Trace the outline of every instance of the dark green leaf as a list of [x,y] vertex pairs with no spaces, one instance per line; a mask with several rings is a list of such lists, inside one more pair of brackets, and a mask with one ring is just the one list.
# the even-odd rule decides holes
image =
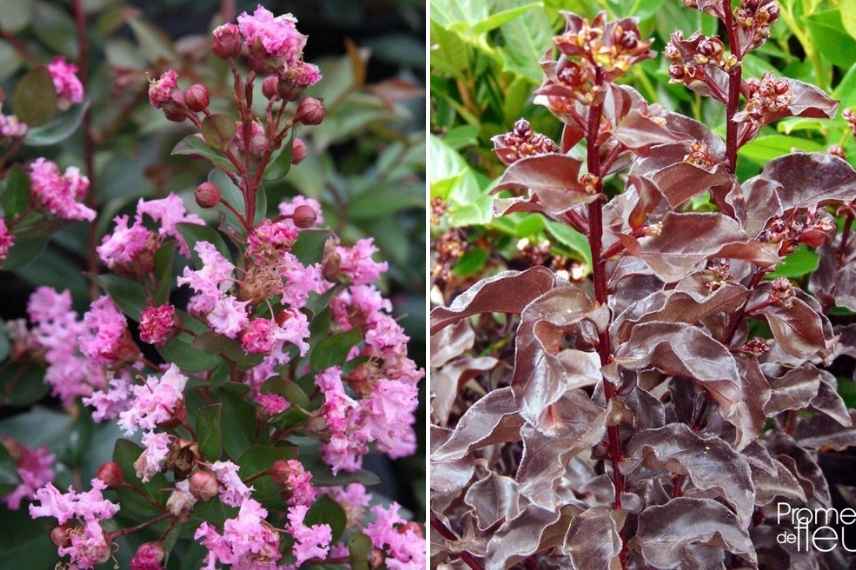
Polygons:
[[20,481],[15,460],[13,459],[4,445],[0,444],[0,496],[6,495],[17,487]]
[[373,544],[370,538],[361,532],[352,535],[348,540],[349,558],[352,570],[369,570],[370,566],[368,560],[373,548]]
[[293,253],[303,265],[307,266],[320,262],[323,257],[325,243],[330,235],[329,230],[303,230],[300,234],[292,250]]
[[110,274],[103,274],[98,276],[98,282],[108,293],[112,299],[121,310],[124,313],[134,320],[139,322],[141,313],[147,305],[146,294],[145,288],[140,282]]
[[155,258],[155,273],[158,285],[155,297],[155,303],[160,304],[168,302],[173,282],[173,268],[176,246],[175,242],[170,241],[163,244],[156,253]]
[[176,226],[192,252],[197,241],[206,241],[213,244],[226,259],[232,259],[228,248],[220,233],[215,229],[205,225],[192,224],[188,223],[181,223]]
[[57,144],[67,139],[75,133],[80,126],[84,116],[90,105],[90,101],[84,101],[83,103],[75,105],[46,124],[30,129],[27,134],[25,140],[25,144],[32,146],[49,146]]
[[22,77],[15,86],[12,99],[13,109],[18,118],[31,127],[43,125],[52,119],[58,111],[56,92],[50,75],[46,68],[40,67],[32,70]]
[[29,203],[30,197],[30,177],[20,165],[15,165],[9,171],[6,179],[2,196],[2,205],[5,217],[10,220],[17,215],[25,211]]
[[223,443],[222,428],[222,404],[217,403],[202,408],[198,413],[196,419],[196,432],[199,438],[199,450],[203,457],[211,463],[220,459],[222,452]]
[[220,114],[213,114],[205,118],[202,124],[202,133],[205,140],[211,147],[220,149],[225,147],[234,137],[236,128],[234,119],[228,115]]
[[219,392],[223,406],[223,443],[226,453],[232,458],[238,458],[251,447],[256,439],[256,418],[254,406],[246,400],[247,386],[238,384],[230,383],[223,386]]
[[776,267],[775,271],[768,274],[769,278],[787,277],[788,278],[800,278],[813,272],[817,269],[819,262],[819,257],[817,253],[805,246],[800,246],[790,254]]
[[227,171],[234,171],[235,169],[231,162],[220,152],[207,144],[199,135],[191,134],[182,139],[172,150],[172,155],[184,155],[199,156],[208,160],[217,167]]
[[312,350],[310,356],[310,365],[313,371],[320,372],[332,366],[339,366],[345,362],[352,347],[358,344],[362,339],[362,330],[355,328],[349,331],[329,336],[321,340]]
[[333,542],[337,542],[341,536],[346,526],[347,518],[345,513],[341,506],[327,495],[322,495],[312,506],[307,513],[304,520],[304,524],[311,526],[317,524],[329,524],[332,530],[332,536]]
[[159,353],[166,361],[174,363],[185,372],[201,372],[211,370],[220,364],[222,360],[218,356],[201,351],[193,346],[189,336],[185,335],[181,335],[175,337],[167,342],[162,346],[158,348]]
[[193,342],[194,347],[211,354],[221,354],[236,364],[243,369],[250,368],[257,365],[262,361],[263,357],[257,354],[249,355],[245,353],[239,343],[226,337],[212,332],[208,332],[196,337]]
[[24,362],[10,362],[4,363],[0,369],[0,405],[15,406],[29,406],[43,398],[49,392],[49,386],[44,381],[44,368],[34,363]]
[[477,247],[468,249],[464,255],[460,258],[453,268],[453,272],[458,276],[464,278],[475,275],[482,271],[489,256],[486,250]]

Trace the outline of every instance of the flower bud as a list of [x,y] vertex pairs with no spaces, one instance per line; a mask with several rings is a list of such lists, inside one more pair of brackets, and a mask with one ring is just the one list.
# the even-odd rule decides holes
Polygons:
[[286,485],[288,482],[289,475],[291,474],[292,470],[287,460],[277,460],[272,465],[270,469],[270,475],[272,480],[277,484],[281,486]]
[[123,473],[117,462],[106,462],[97,471],[96,478],[102,481],[110,488],[118,488],[124,485],[124,480]]
[[163,570],[162,563],[165,557],[165,552],[163,546],[157,542],[143,543],[137,550],[130,564],[130,570]]
[[220,26],[213,31],[213,37],[212,48],[215,54],[224,59],[228,59],[236,57],[241,54],[242,42],[238,26],[232,23],[227,23]]
[[311,207],[307,205],[301,205],[296,208],[292,217],[294,224],[299,228],[304,229],[313,227],[317,220],[317,216],[315,210]]
[[265,78],[262,84],[262,91],[264,95],[267,99],[273,99],[279,96],[279,79],[276,75],[272,75]]
[[383,553],[380,549],[374,548],[371,552],[369,558],[369,566],[374,569],[381,568],[384,563],[385,557]]
[[197,83],[190,86],[184,93],[184,99],[188,108],[195,112],[201,112],[208,108],[209,102],[209,93],[207,88],[205,85]]
[[307,154],[307,148],[305,143],[300,137],[295,137],[292,144],[292,154],[291,161],[293,165],[297,165],[304,160]]
[[219,491],[219,484],[214,474],[208,471],[201,470],[193,473],[190,478],[190,491],[193,496],[202,501],[208,501],[217,495]]
[[295,117],[296,122],[308,125],[317,125],[324,121],[326,113],[324,105],[322,101],[313,97],[306,97],[300,101]]
[[59,526],[52,529],[50,533],[50,539],[59,549],[68,545],[70,541],[70,537],[68,531],[69,529],[65,526]]
[[175,91],[170,100],[165,103],[162,107],[163,112],[167,119],[174,122],[183,122],[187,116],[187,109],[184,98],[184,94],[179,91]]
[[221,199],[221,193],[218,187],[212,182],[207,181],[198,185],[194,194],[196,202],[201,208],[212,208],[218,205]]

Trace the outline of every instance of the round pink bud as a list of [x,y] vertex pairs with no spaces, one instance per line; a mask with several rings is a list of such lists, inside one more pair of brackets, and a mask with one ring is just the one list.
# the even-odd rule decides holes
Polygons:
[[168,304],[157,306],[149,306],[142,310],[139,329],[140,339],[144,342],[158,346],[162,345],[173,336],[177,329],[176,314],[175,306]]
[[56,546],[60,548],[64,547],[68,545],[70,541],[69,531],[68,527],[64,526],[59,526],[52,529],[50,533],[50,539]]
[[313,97],[306,97],[300,101],[295,117],[296,122],[308,125],[317,125],[324,121],[326,113],[324,105],[322,101]]
[[262,91],[264,95],[268,99],[273,99],[279,96],[279,79],[276,75],[272,75],[265,78],[262,84]]
[[198,205],[203,208],[212,208],[218,205],[221,199],[221,193],[218,187],[212,182],[207,181],[198,185],[195,191],[195,200]]
[[238,26],[232,23],[227,23],[220,26],[213,31],[213,37],[212,48],[215,54],[224,59],[234,58],[240,55],[242,47],[242,42],[240,32]]
[[265,354],[272,350],[274,343],[274,322],[268,319],[259,318],[251,320],[249,324],[241,335],[241,345],[245,352],[252,354]]
[[317,220],[317,216],[315,210],[311,207],[307,205],[301,205],[296,208],[292,217],[293,222],[300,228],[304,229],[313,227]]
[[131,570],[163,570],[162,563],[165,557],[165,551],[162,545],[157,542],[143,543],[137,550],[131,562],[130,567]]
[[97,471],[96,478],[102,481],[109,487],[115,489],[124,485],[124,477],[120,466],[115,462],[108,462],[101,465]]
[[305,143],[300,137],[295,137],[292,144],[292,164],[296,165],[303,161],[307,154],[307,148]]
[[195,112],[201,112],[208,108],[209,102],[209,91],[205,85],[197,83],[190,86],[184,93],[184,99],[188,108]]
[[165,103],[162,107],[164,114],[168,120],[175,122],[183,122],[187,117],[187,107],[184,98],[184,94],[180,91],[175,91],[172,95],[169,101]]
[[272,465],[269,472],[272,480],[279,485],[283,486],[287,485],[289,478],[293,471],[293,469],[287,460],[277,460]]
[[191,494],[199,500],[203,501],[207,501],[218,495],[219,489],[219,484],[215,475],[209,471],[201,470],[193,473],[190,478],[189,486]]

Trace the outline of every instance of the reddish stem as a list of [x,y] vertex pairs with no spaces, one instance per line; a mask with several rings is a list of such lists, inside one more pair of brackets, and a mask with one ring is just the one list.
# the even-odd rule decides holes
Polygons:
[[[603,213],[603,204],[601,170],[597,143],[602,115],[602,93],[596,93],[596,101],[589,109],[586,138],[587,142],[587,166],[589,174],[594,177],[594,183],[598,198],[588,206],[589,229],[588,238],[591,251],[595,300],[602,305],[608,304],[607,281],[605,259],[602,255]],[[615,490],[614,509],[621,510],[621,495],[624,489],[624,478],[619,468],[622,458],[619,426],[615,425],[607,427],[608,449],[612,465],[612,476]],[[609,333],[607,329],[599,334],[598,353],[603,364],[609,363],[612,357]],[[607,402],[616,395],[618,389],[604,376],[604,392]],[[601,68],[595,65],[595,86],[598,91],[602,90],[604,80]]]
[[[453,541],[458,540],[458,537],[439,520],[433,517],[431,519],[431,527],[444,538]],[[482,570],[482,565],[473,555],[466,551],[462,551],[456,555],[473,570]]]
[[151,519],[133,527],[124,528],[110,533],[109,534],[111,540],[137,532],[174,516],[170,512],[165,512]]
[[742,81],[742,70],[739,41],[732,11],[730,0],[723,0],[724,23],[728,33],[729,46],[732,53],[737,59],[737,63],[729,72],[729,79],[728,98],[726,108],[726,122],[727,126],[726,139],[726,155],[730,171],[734,173],[736,169],[738,142],[737,138],[738,132],[738,126],[733,117],[738,112],[741,85]]
[[847,213],[844,224],[841,241],[838,251],[839,256],[843,257],[845,254],[851,232],[854,219],[853,211]]

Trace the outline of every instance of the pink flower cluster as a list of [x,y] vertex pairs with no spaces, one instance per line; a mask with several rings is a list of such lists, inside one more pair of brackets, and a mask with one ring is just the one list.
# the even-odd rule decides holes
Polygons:
[[178,325],[177,323],[176,310],[174,306],[170,304],[146,307],[141,313],[139,329],[140,339],[144,342],[159,346],[164,344],[175,332]]
[[62,57],[57,56],[53,59],[47,68],[53,82],[57,95],[59,108],[64,110],[68,108],[73,104],[82,103],[84,96],[84,88],[80,80],[76,74],[78,70],[77,66],[69,63]]
[[16,139],[24,137],[28,131],[28,126],[13,115],[4,115],[0,114],[0,135],[5,138],[12,139]]
[[377,250],[371,238],[359,240],[353,247],[338,246],[336,250],[339,256],[341,271],[348,276],[354,285],[362,285],[374,283],[388,268],[388,264],[384,262],[374,262],[373,257]]
[[172,439],[169,434],[162,432],[148,432],[141,437],[144,449],[134,464],[135,472],[142,482],[146,483],[153,477],[162,470],[171,450]]
[[170,100],[173,92],[177,87],[177,72],[171,69],[169,69],[158,78],[150,82],[149,87],[148,94],[151,105],[157,108],[161,107]]
[[289,508],[287,517],[288,521],[287,530],[295,540],[292,552],[295,558],[294,565],[298,567],[306,561],[315,558],[322,560],[326,558],[329,552],[332,539],[332,528],[327,524],[306,525],[304,521],[309,508],[305,505],[296,505]]
[[372,512],[375,516],[375,520],[365,527],[364,533],[371,539],[374,546],[386,555],[385,561],[386,567],[392,570],[420,570],[426,568],[425,551],[425,540],[418,526],[407,522],[398,515],[399,505],[393,503],[387,508],[376,506],[372,508]]
[[204,522],[197,528],[193,538],[202,543],[208,551],[203,568],[207,570],[215,570],[218,564],[229,565],[234,568],[242,568],[258,570],[274,570],[278,568],[277,562],[281,557],[279,550],[279,536],[265,520],[268,513],[257,501],[248,498],[240,504],[240,509],[236,517],[225,521],[222,534],[211,524]]
[[0,218],[0,263],[6,259],[15,242],[15,238],[14,233],[10,232],[4,219]]
[[[164,198],[152,200],[139,199],[133,224],[129,226],[129,217],[124,215],[117,216],[114,220],[115,226],[112,233],[105,236],[97,249],[100,258],[109,269],[139,274],[150,272],[153,262],[153,257],[163,240],[173,238],[177,241],[180,251],[185,255],[189,254],[188,247],[178,228],[178,224],[183,223],[202,225],[204,221],[197,215],[188,213],[181,198],[173,193]],[[157,233],[145,225],[146,216],[157,224]]]
[[170,365],[160,378],[156,376],[149,376],[143,385],[135,385],[131,387],[132,398],[130,407],[119,414],[119,424],[125,433],[132,435],[140,429],[149,431],[153,430],[160,424],[169,422],[176,419],[176,412],[180,412],[183,405],[183,391],[188,379],[180,371],[174,364]]
[[296,63],[302,60],[302,53],[308,38],[296,29],[297,20],[292,14],[286,14],[275,17],[270,11],[259,5],[251,16],[245,12],[238,16],[238,26],[243,39],[251,49],[261,48],[268,56],[284,59],[286,63],[291,64]]
[[20,482],[10,493],[3,497],[6,507],[12,510],[17,510],[24,499],[32,499],[35,495],[36,490],[51,482],[54,476],[53,466],[55,461],[54,455],[45,447],[30,449],[15,442],[6,443],[13,458],[15,458],[17,472]]
[[96,212],[80,202],[85,197],[90,185],[89,179],[81,174],[77,167],[68,167],[63,174],[55,163],[44,158],[38,158],[30,164],[29,170],[32,194],[39,206],[49,213],[63,219],[90,221],[95,220]]
[[[70,488],[67,493],[61,493],[52,483],[35,491],[35,502],[29,506],[30,516],[34,518],[45,517],[54,517],[60,525],[60,530],[63,534],[58,551],[61,556],[69,556],[73,567],[83,570],[88,570],[107,560],[111,554],[110,546],[101,526],[102,521],[112,518],[119,510],[119,506],[104,498],[102,492],[106,487],[104,483],[98,479],[92,479],[92,490],[85,492],[77,492]],[[73,520],[79,523],[73,526],[65,524]]]
[[124,316],[115,305],[109,296],[105,295],[93,302],[89,310],[84,316],[83,323],[85,334],[80,340],[80,350],[90,361],[102,366],[115,365],[123,362],[136,360],[138,356],[138,350],[127,329],[127,322]]

